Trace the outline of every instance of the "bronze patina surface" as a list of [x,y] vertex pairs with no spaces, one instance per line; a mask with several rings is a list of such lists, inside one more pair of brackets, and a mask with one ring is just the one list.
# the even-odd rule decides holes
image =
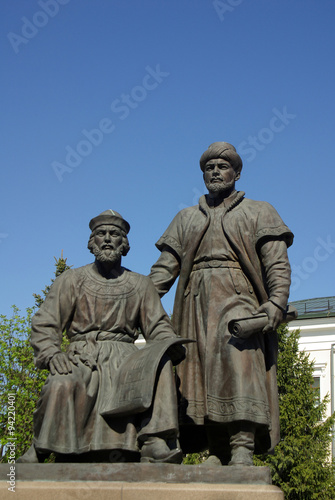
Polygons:
[[[127,234],[131,226],[116,212],[107,210],[90,221],[91,235],[87,246],[95,256],[95,262],[79,268],[67,270],[55,280],[44,302],[33,318],[31,339],[37,367],[50,370],[34,414],[34,440],[30,449],[17,462],[39,462],[52,452],[56,454],[56,461],[109,461],[180,462],[183,456],[177,444],[178,426],[176,391],[172,364],[180,361],[184,354],[184,349],[177,340],[169,319],[162,307],[157,291],[149,278],[131,271],[121,266],[121,258],[127,254],[129,247]],[[143,389],[145,394],[149,394],[150,400],[146,399],[146,406],[132,409],[126,416],[121,412],[102,416],[104,405],[112,393],[120,366],[140,351],[134,344],[139,334],[139,328],[147,341],[149,354],[146,358],[149,372],[155,361],[155,370],[152,376],[141,382],[154,385]],[[152,360],[150,347],[162,343],[165,347],[160,352],[160,358]],[[61,350],[62,335],[65,330],[70,343],[66,353]],[[122,390],[132,390],[131,383],[117,388],[121,400],[125,399]],[[130,393],[136,398],[136,390]]]
[[[262,453],[272,450],[279,440],[279,419],[276,375],[277,343],[276,327],[283,321],[288,299],[291,273],[286,248],[293,243],[293,235],[270,203],[247,199],[244,192],[236,191],[235,186],[241,175],[242,161],[232,144],[216,141],[201,155],[200,164],[208,194],[201,197],[198,205],[186,208],[179,212],[156,244],[161,254],[151,270],[151,278],[161,296],[165,295],[179,276],[173,312],[173,324],[178,335],[195,340],[195,344],[189,344],[186,360],[177,367],[180,393],[181,444],[185,452],[197,451],[208,446],[212,455],[219,458],[222,464],[239,465],[252,465],[253,452]],[[244,332],[242,339],[231,335],[228,326],[229,322],[266,314],[265,323],[253,333]]]

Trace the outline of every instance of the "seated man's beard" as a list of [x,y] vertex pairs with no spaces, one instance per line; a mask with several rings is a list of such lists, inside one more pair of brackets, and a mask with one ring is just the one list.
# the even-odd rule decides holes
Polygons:
[[122,255],[123,250],[123,246],[122,244],[117,248],[113,250],[107,249],[108,250],[99,249],[98,244],[97,246],[94,242],[92,246],[92,251],[96,258],[98,262],[106,262],[111,264],[115,263],[119,261]]

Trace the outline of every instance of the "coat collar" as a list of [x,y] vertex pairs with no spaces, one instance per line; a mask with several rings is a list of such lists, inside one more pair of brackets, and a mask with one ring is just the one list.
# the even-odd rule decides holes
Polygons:
[[[227,201],[229,200],[228,206],[226,208],[226,212],[230,211],[238,205],[243,199],[246,193],[242,191],[238,191],[236,195],[229,197],[232,199],[227,199]],[[208,215],[208,210],[207,195],[204,195],[200,197],[199,202],[199,208],[207,217]]]

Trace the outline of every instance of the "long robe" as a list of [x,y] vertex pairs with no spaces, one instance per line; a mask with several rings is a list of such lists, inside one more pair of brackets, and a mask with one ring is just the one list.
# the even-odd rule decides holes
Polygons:
[[[188,346],[188,358],[177,368],[181,394],[180,415],[181,423],[191,423],[199,425],[213,423],[229,424],[235,421],[249,421],[256,424],[256,450],[261,453],[271,449],[279,442],[279,416],[276,378],[277,336],[275,332],[264,334],[260,332],[242,341],[233,338],[227,329],[230,320],[250,316],[260,304],[270,300],[284,310],[288,299],[290,280],[290,269],[286,249],[294,237],[272,206],[267,203],[246,199],[243,192],[235,193],[225,202],[219,218],[214,219],[214,209],[209,206],[206,195],[200,198],[199,205],[187,208],[178,213],[156,245],[163,252],[149,274],[161,296],[165,294],[179,275],[172,320],[178,335],[196,340],[196,344]],[[215,250],[211,249],[214,240]]]
[[44,302],[34,317],[32,323],[32,343],[35,353],[35,365],[40,368],[48,368],[49,362],[54,354],[61,352],[62,333],[66,331],[70,344],[68,349],[75,357],[77,364],[72,363],[72,373],[49,375],[43,388],[34,417],[34,445],[40,451],[51,451],[62,454],[76,454],[100,450],[126,450],[132,452],[139,452],[138,437],[149,434],[162,435],[172,438],[177,435],[178,426],[176,396],[172,365],[170,361],[163,363],[156,385],[152,408],[142,414],[119,418],[101,417],[100,412],[111,391],[116,372],[121,363],[138,348],[133,344],[138,337],[139,327],[149,343],[175,337],[170,321],[161,305],[159,297],[150,279],[122,268],[122,275],[115,279],[106,279],[98,273],[95,263],[65,272],[55,280]]

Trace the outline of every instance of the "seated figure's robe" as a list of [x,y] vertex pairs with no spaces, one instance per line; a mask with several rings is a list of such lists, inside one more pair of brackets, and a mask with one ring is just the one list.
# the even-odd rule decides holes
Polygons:
[[49,375],[41,393],[34,416],[34,445],[39,452],[50,451],[62,454],[76,454],[100,450],[125,450],[138,453],[140,436],[151,434],[167,437],[176,437],[178,428],[175,386],[171,361],[166,360],[161,366],[154,393],[154,400],[150,409],[143,413],[120,418],[101,417],[100,412],[111,391],[116,372],[123,361],[138,349],[134,344],[140,329],[148,343],[175,337],[170,321],[161,305],[159,297],[150,279],[146,277],[122,268],[122,275],[114,279],[106,279],[99,274],[94,263],[80,268],[66,271],[55,280],[45,301],[35,315],[32,322],[32,343],[35,353],[35,365],[40,368],[48,368],[49,362],[54,354],[61,352],[62,333],[66,331],[70,344],[67,350],[72,352],[78,365],[72,362],[72,373]]

